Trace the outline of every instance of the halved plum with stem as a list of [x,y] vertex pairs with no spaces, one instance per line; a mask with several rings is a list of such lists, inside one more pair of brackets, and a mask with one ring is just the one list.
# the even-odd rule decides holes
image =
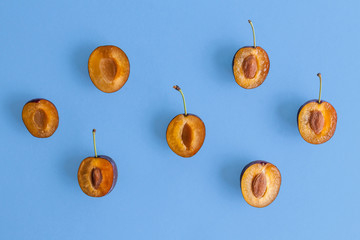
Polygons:
[[94,128],[93,135],[95,157],[88,157],[83,160],[80,165],[78,172],[78,179],[79,185],[84,193],[92,197],[101,197],[106,195],[112,191],[116,184],[118,175],[117,168],[114,160],[107,156],[102,155],[98,156],[97,154],[96,147],[95,134],[96,130]]
[[329,140],[334,134],[336,129],[337,121],[337,114],[335,108],[329,103],[325,101],[321,100],[322,81],[321,74],[317,73],[320,80],[319,100],[312,100],[307,102],[301,106],[298,112],[297,121],[299,132],[303,139],[309,143],[314,144],[320,144],[325,142]]
[[130,66],[128,58],[126,54],[118,47],[109,45],[110,46],[101,46],[95,49],[90,55],[88,63],[88,67],[89,75],[94,85],[100,90],[107,93],[117,92],[127,82],[130,72]]
[[248,20],[252,28],[253,34],[254,46],[240,48],[234,56],[233,61],[233,72],[236,82],[242,87],[246,89],[251,89],[255,88],[259,86],[263,83],[267,76],[269,71],[270,65],[269,57],[264,49],[258,46],[256,46],[255,31],[251,20]]
[[248,204],[254,207],[262,208],[267,206],[273,202],[277,196],[279,192],[281,183],[281,176],[280,172],[276,166],[272,164],[265,161],[253,161],[243,168],[240,178],[240,184],[242,193],[245,200]]
[[48,100],[44,99],[33,99],[25,104],[22,111],[22,118],[25,125],[29,132],[34,136],[40,138],[46,138],[51,136],[55,132],[57,128],[59,123],[59,119],[58,112],[54,104]]
[[188,114],[187,112],[184,94],[183,93],[180,87],[176,85],[174,88],[180,92],[182,96],[184,107],[184,114],[180,114],[173,118],[169,124],[167,129],[166,136],[167,142],[171,150],[178,155],[182,157],[191,157],[199,151],[203,144],[205,137],[206,132],[204,122],[197,116],[192,114]]

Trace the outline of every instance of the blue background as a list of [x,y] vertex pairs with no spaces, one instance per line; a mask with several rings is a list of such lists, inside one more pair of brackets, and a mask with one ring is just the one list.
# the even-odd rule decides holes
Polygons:
[[[176,1],[87,1],[12,1],[0,2],[0,56],[1,158],[0,239],[247,239],[360,239],[359,144],[359,74],[360,32],[359,1],[243,1],[188,0]],[[123,49],[129,57],[131,68],[129,80],[121,90],[108,95],[95,88],[87,74],[88,56],[98,45],[114,44]],[[318,71],[323,74],[323,99],[333,104],[338,114],[337,131],[329,142],[317,146],[306,143],[297,132],[296,117],[298,109],[305,101],[318,97]],[[271,205],[262,209],[253,208],[244,201],[239,186],[239,174],[246,164],[257,159],[266,160],[278,166],[283,180],[279,195]],[[187,99],[188,111],[201,117],[206,125],[207,135],[203,147],[193,158],[185,159],[174,154],[167,145],[165,135],[167,125],[173,117],[183,111],[181,95],[171,88],[175,83],[181,86]],[[97,129],[98,152],[112,157],[117,162],[119,173],[118,184],[112,193],[100,199],[90,198],[83,193],[77,183],[77,168],[85,157],[93,155],[91,131]],[[246,91],[235,83],[231,67],[232,57],[241,46],[253,44],[249,18],[254,22],[258,44],[268,52],[271,62],[270,73],[262,86]],[[60,119],[59,129],[49,139],[38,139],[30,135],[21,120],[22,107],[29,100],[38,96],[51,100],[58,108]]]

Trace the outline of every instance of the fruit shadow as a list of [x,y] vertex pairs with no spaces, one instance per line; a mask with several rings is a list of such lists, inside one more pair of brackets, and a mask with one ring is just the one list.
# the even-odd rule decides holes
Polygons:
[[233,80],[232,64],[233,58],[239,47],[237,44],[233,43],[234,44],[221,45],[216,48],[214,52],[214,60],[215,68],[219,74],[223,77],[225,76],[231,83]]
[[299,109],[305,101],[304,98],[300,97],[301,96],[296,96],[296,94],[292,94],[292,97],[284,98],[280,99],[280,100],[277,105],[276,110],[276,117],[278,121],[277,122],[281,123],[276,125],[282,133],[291,134],[297,134],[297,114]]
[[75,149],[72,149],[72,151],[69,150],[65,152],[65,153],[61,155],[62,157],[60,161],[59,161],[61,164],[60,169],[62,169],[63,175],[61,175],[62,179],[63,179],[65,184],[69,184],[71,186],[76,186],[77,184],[77,172],[81,162],[87,157],[85,153],[89,150],[78,148]]
[[160,144],[163,147],[167,147],[166,134],[167,127],[171,120],[177,115],[174,111],[163,109],[159,109],[158,111],[154,111],[158,113],[156,114],[155,114],[153,119],[151,128],[149,128],[153,130],[153,135],[155,135],[156,142]]
[[34,98],[35,97],[31,95],[33,94],[18,92],[20,93],[11,93],[6,99],[6,100],[5,104],[9,114],[6,114],[7,118],[10,118],[8,122],[11,123],[10,126],[13,126],[14,129],[21,131],[23,131],[23,129],[19,126],[24,126],[22,123],[22,110],[24,105],[30,100]]
[[70,62],[74,72],[82,79],[88,84],[90,85],[89,77],[88,72],[88,61],[89,57],[92,52],[98,45],[99,44],[93,43],[82,43],[77,46],[72,53],[71,57],[70,55],[71,60]]
[[239,157],[233,156],[228,158],[229,160],[221,167],[220,168],[220,176],[223,181],[224,182],[226,187],[222,189],[225,189],[230,194],[238,196],[241,196],[240,180],[240,176],[243,169],[247,164],[258,159],[256,159],[249,157]]

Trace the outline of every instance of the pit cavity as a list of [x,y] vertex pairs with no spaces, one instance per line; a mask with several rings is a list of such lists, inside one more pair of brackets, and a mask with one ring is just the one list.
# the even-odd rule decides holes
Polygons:
[[185,145],[186,149],[189,149],[191,147],[192,137],[192,130],[189,124],[185,123],[184,127],[183,125],[182,133],[182,137],[181,135],[183,143]]
[[34,114],[34,121],[38,128],[42,129],[46,128],[47,122],[47,116],[44,110],[40,109],[37,109]]
[[106,81],[113,81],[116,75],[117,71],[117,65],[114,59],[110,58],[102,58],[100,61],[99,65],[100,71],[102,75]]

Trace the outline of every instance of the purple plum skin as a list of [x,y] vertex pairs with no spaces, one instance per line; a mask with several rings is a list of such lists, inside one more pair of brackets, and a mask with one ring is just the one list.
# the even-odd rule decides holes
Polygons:
[[113,182],[111,187],[109,191],[105,196],[109,194],[114,188],[117,182],[118,174],[117,166],[114,160],[108,156],[104,155],[100,155],[97,157],[105,159],[110,162],[113,168]]

